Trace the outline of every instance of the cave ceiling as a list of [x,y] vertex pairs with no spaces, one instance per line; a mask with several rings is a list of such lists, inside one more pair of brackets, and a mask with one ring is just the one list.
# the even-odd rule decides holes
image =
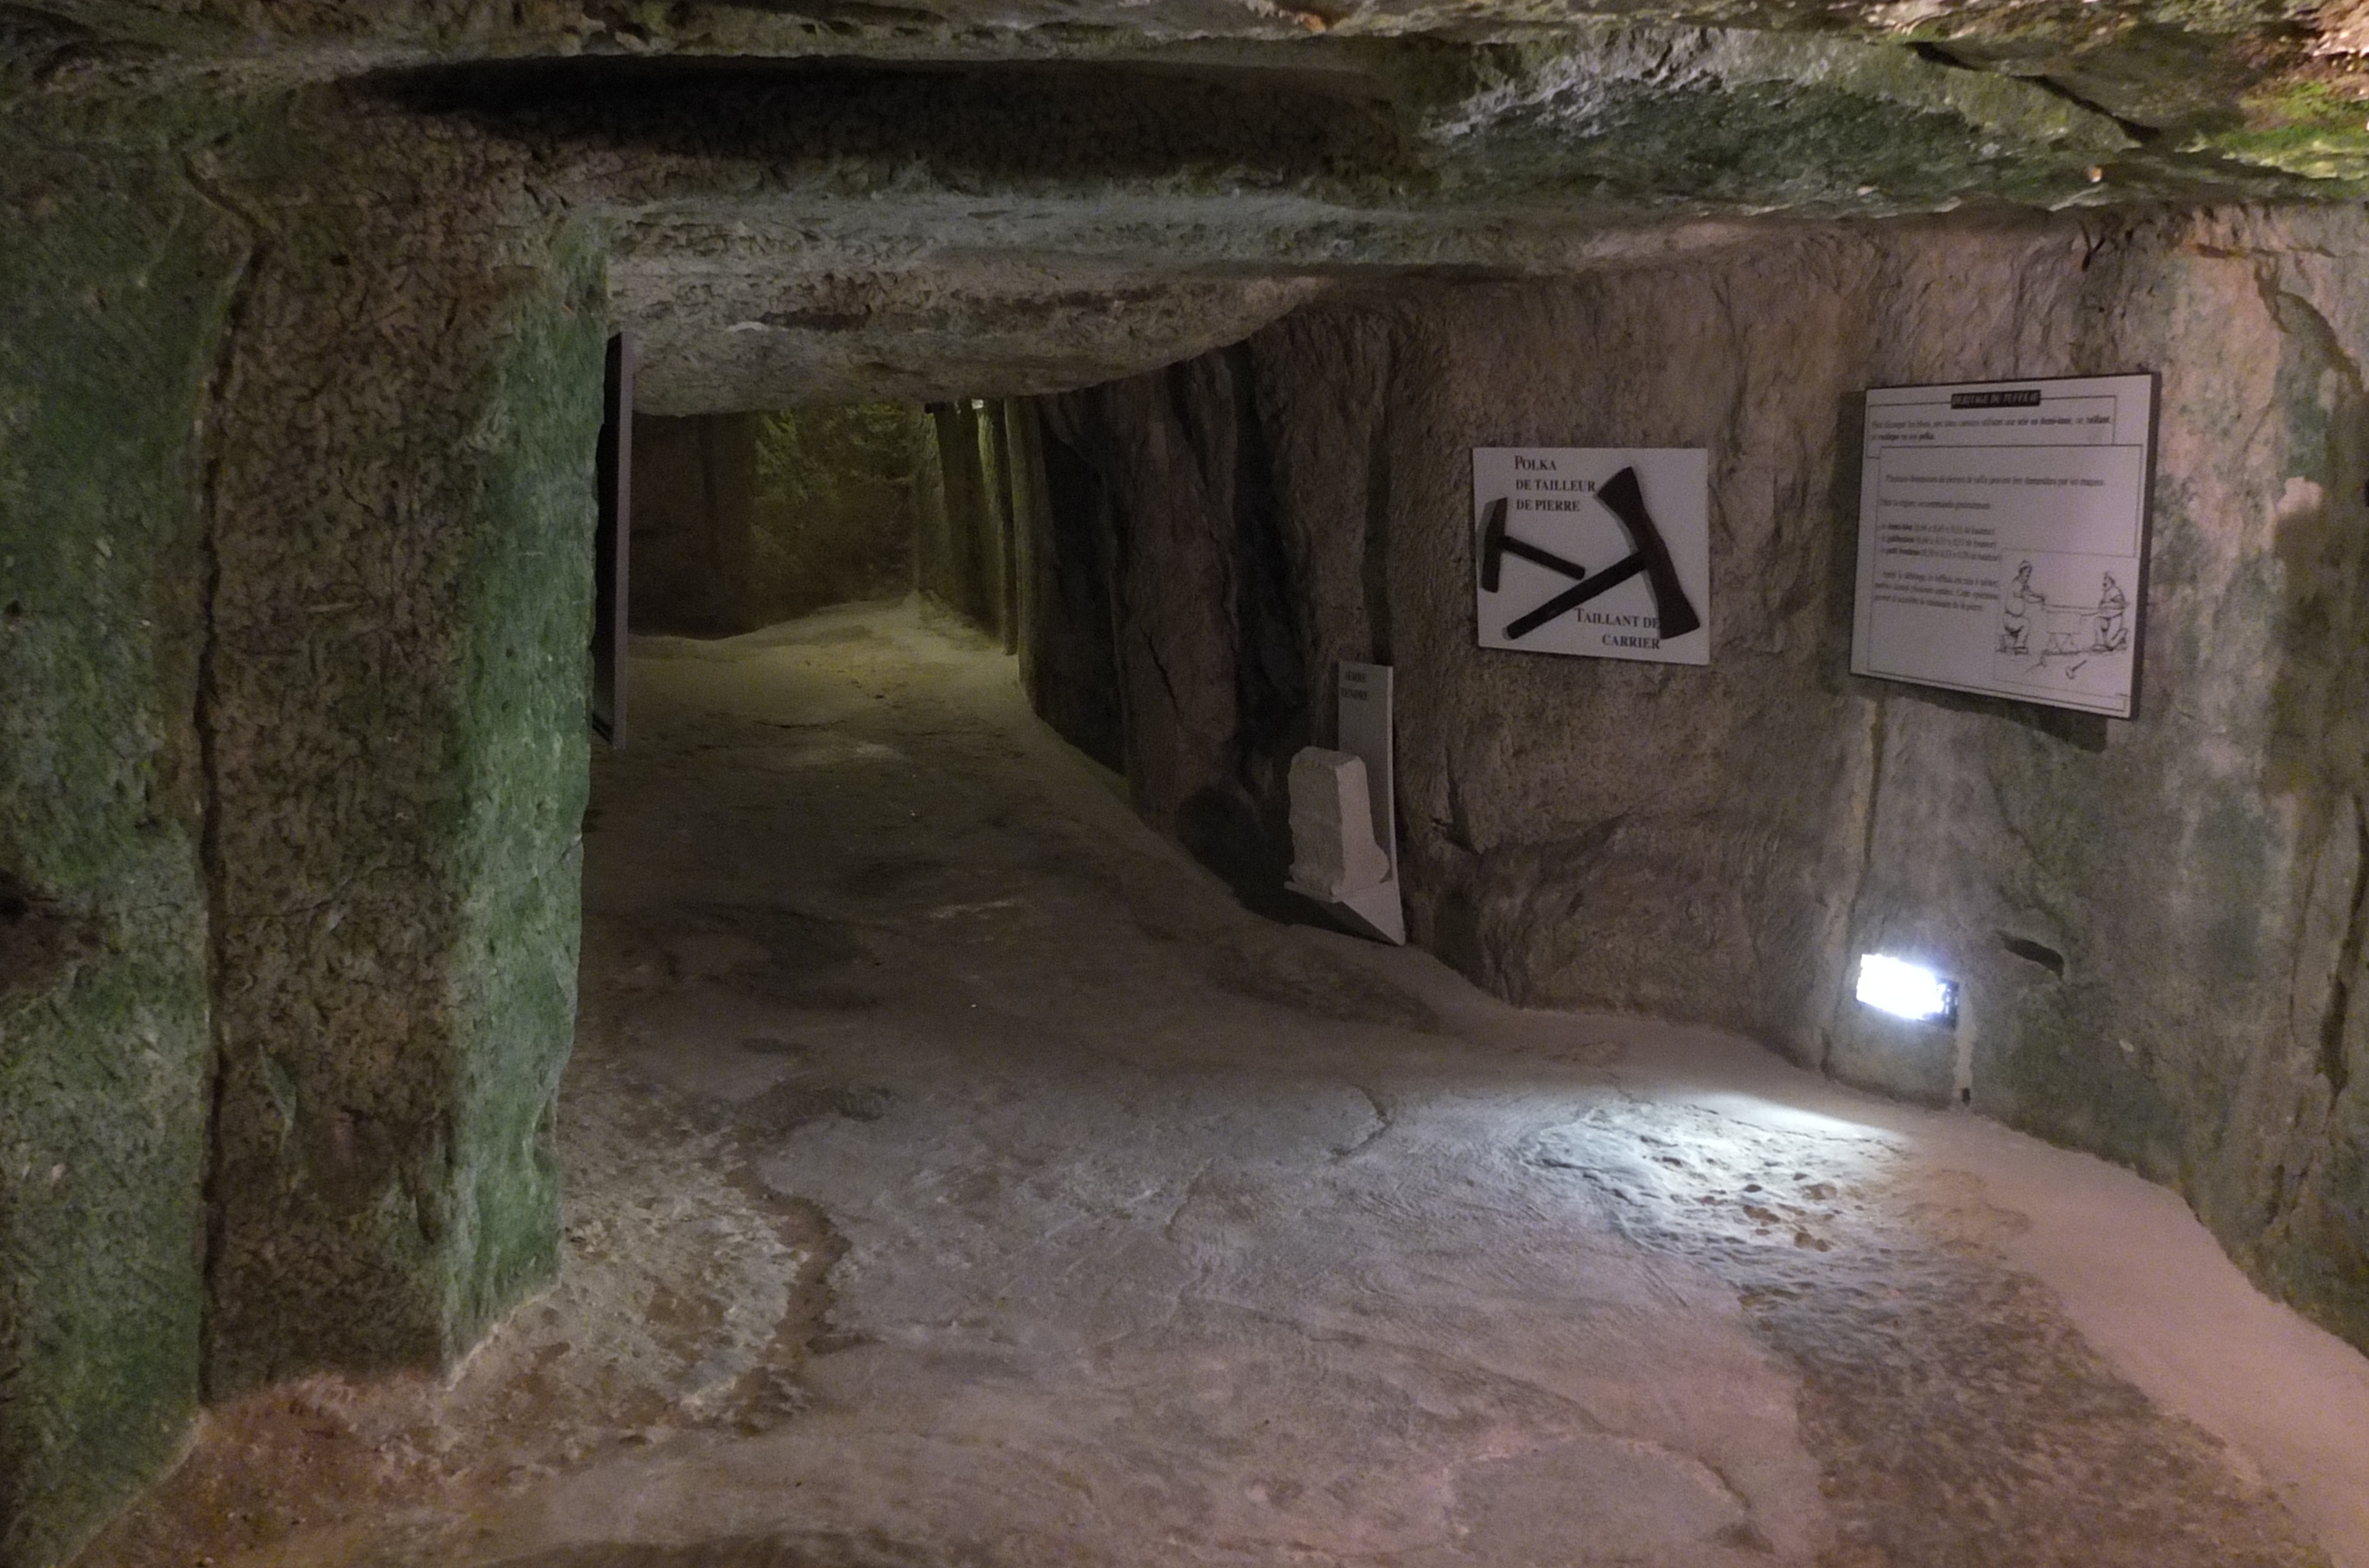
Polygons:
[[179,90],[250,94],[337,83],[383,109],[444,119],[533,149],[540,180],[612,226],[616,306],[643,335],[645,407],[673,413],[866,396],[1040,392],[1162,363],[1232,339],[1322,290],[1406,273],[1528,276],[1734,239],[1769,223],[2264,200],[2353,200],[2369,195],[2369,0],[1942,0],[1546,4],[1482,0],[806,0],[731,5],[453,0],[46,0],[0,6],[0,88],[20,104]]

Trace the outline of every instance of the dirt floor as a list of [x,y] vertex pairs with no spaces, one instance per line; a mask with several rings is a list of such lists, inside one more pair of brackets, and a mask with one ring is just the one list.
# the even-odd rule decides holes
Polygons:
[[1416,954],[1258,919],[1129,814],[1117,786],[1029,717],[1010,659],[902,606],[844,609],[729,642],[641,641],[632,749],[600,760],[587,841],[582,1024],[564,1102],[566,1273],[448,1380],[308,1381],[214,1413],[177,1474],[84,1559],[86,1568],[155,1563],[666,1568],[1017,1568],[1056,1564],[1285,1564],[1426,1568],[2340,1564],[2369,1568],[2369,1362],[2252,1292],[2169,1193],[1969,1116],[1913,1111],[1836,1089],[1743,1042],[1667,1024],[1510,1010]]

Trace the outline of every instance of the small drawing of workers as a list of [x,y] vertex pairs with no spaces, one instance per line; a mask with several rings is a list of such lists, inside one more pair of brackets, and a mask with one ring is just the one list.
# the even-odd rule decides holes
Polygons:
[[2028,652],[2029,617],[2031,606],[2042,601],[2042,597],[2031,586],[2032,563],[2024,560],[2019,567],[2014,579],[2003,600],[2002,630],[1998,652],[2021,656]]
[[2096,631],[2090,652],[2118,652],[2128,646],[2129,633],[2126,622],[2128,599],[2111,573],[2104,575],[2096,618]]

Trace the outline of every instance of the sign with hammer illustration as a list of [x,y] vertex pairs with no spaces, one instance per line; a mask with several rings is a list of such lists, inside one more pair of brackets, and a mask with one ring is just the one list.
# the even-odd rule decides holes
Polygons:
[[1483,647],[1545,653],[1703,665],[1710,661],[1708,455],[1700,449],[1474,449],[1476,601],[1479,640]]

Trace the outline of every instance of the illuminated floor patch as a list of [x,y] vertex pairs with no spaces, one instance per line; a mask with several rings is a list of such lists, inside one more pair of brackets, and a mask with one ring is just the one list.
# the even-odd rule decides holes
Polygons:
[[1775,1130],[1689,1106],[1631,1103],[1604,1108],[1533,1138],[1524,1153],[1537,1166],[1580,1179],[1601,1196],[1615,1225],[1642,1243],[1709,1265],[1734,1286],[1757,1332],[1801,1371],[1802,1435],[1821,1461],[1841,1538],[1832,1568],[2058,1563],[2157,1568],[2282,1568],[2324,1562],[2269,1493],[2247,1483],[2220,1445],[2195,1426],[2160,1412],[2083,1344],[2043,1286],[2008,1266],[1988,1242],[2016,1218],[1986,1206],[1966,1185],[1906,1162],[1883,1140]]

